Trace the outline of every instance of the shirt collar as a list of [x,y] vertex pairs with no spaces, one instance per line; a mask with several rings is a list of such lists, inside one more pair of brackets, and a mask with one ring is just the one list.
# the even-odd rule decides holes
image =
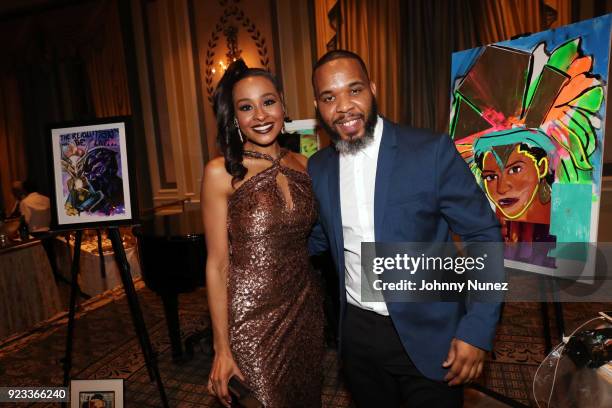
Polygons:
[[380,116],[377,116],[377,121],[374,130],[374,141],[368,145],[365,149],[362,150],[363,154],[369,158],[377,159],[379,149],[382,138],[383,128],[384,127],[383,120]]

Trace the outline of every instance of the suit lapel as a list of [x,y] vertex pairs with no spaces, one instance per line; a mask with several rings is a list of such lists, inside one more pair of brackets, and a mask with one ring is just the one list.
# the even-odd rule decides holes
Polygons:
[[[332,238],[338,255],[337,259],[343,263],[343,249],[344,245],[343,240],[342,222],[341,213],[340,191],[339,178],[339,157],[338,153],[334,151],[331,157],[328,175],[328,187],[330,203],[330,211],[332,218],[331,222],[333,230]],[[341,273],[342,277],[345,274]]]
[[383,228],[384,213],[386,206],[388,189],[390,181],[396,153],[396,135],[394,126],[386,120],[384,120],[383,132],[378,157],[375,184],[374,215],[375,237],[376,241],[383,241]]

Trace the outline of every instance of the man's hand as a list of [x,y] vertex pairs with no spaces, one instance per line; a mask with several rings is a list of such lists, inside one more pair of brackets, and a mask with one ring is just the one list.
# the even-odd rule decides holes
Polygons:
[[459,339],[453,338],[449,350],[447,358],[442,364],[444,368],[450,368],[444,379],[451,386],[469,383],[481,375],[486,352]]

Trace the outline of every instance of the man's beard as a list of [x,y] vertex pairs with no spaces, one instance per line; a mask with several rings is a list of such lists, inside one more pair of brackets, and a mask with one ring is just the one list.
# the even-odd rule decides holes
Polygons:
[[318,109],[316,109],[316,114],[318,122],[327,133],[331,139],[337,151],[342,154],[352,155],[364,149],[374,141],[374,132],[377,121],[378,112],[376,100],[373,98],[369,116],[366,121],[364,134],[362,137],[345,140],[342,139],[338,132],[337,132],[323,120]]

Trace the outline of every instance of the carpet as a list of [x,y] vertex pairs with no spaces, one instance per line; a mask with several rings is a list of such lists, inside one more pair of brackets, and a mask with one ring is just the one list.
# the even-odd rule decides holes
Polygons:
[[[75,329],[72,378],[79,379],[119,378],[125,379],[125,407],[160,407],[159,398],[155,384],[150,382],[123,292],[116,288],[84,303],[77,317]],[[505,306],[502,321],[498,328],[495,346],[495,359],[489,359],[478,382],[489,389],[528,405],[532,405],[531,386],[535,372],[544,355],[544,344],[538,303],[510,303]],[[26,333],[16,336],[0,344],[0,384],[15,386],[59,386],[64,376],[61,361],[65,353],[66,316],[57,316]],[[146,288],[141,281],[136,281],[138,296],[153,347],[157,351],[160,371],[171,407],[183,408],[194,407],[221,407],[207,392],[206,385],[212,358],[197,348],[193,359],[180,365],[173,364],[170,357],[170,346],[163,314],[163,307],[158,296]],[[181,333],[183,338],[210,325],[204,289],[181,295],[179,302]],[[351,406],[351,399],[339,373],[335,350],[330,348],[325,355],[325,373],[322,399],[324,407],[335,408]],[[564,304],[565,327],[570,331],[602,310],[612,309],[609,304]],[[7,407],[54,407],[58,404],[3,404]],[[478,402],[474,394],[466,398],[466,406],[488,406]],[[556,331],[553,323],[551,328],[553,335]],[[559,341],[553,337],[553,345]]]

